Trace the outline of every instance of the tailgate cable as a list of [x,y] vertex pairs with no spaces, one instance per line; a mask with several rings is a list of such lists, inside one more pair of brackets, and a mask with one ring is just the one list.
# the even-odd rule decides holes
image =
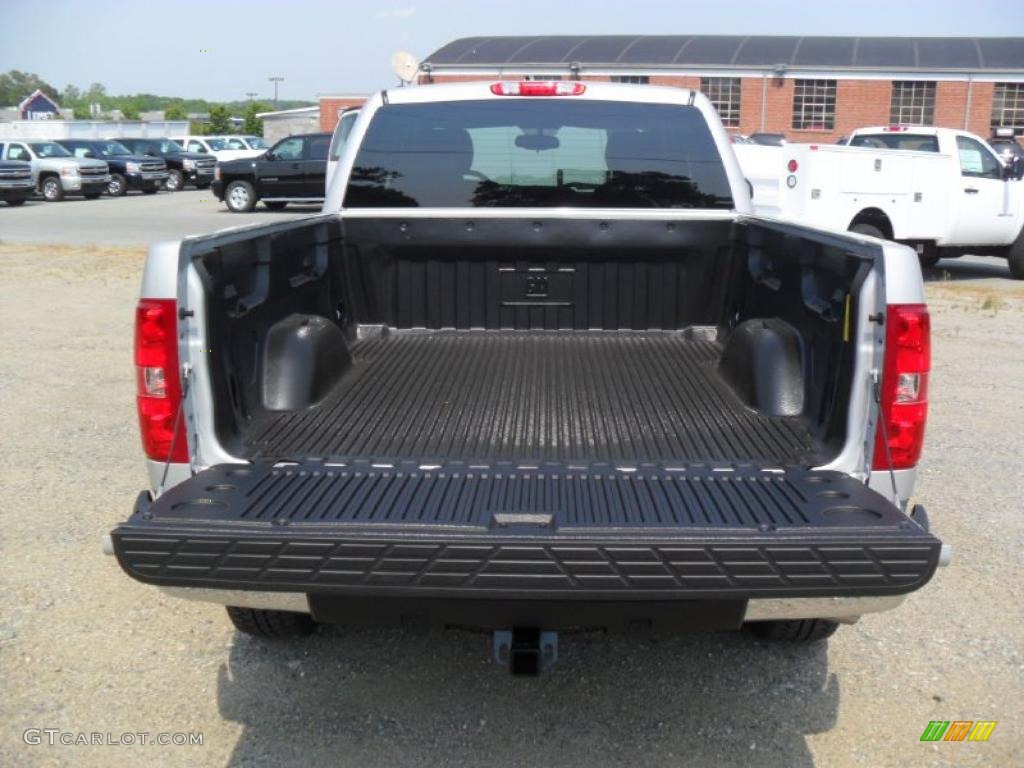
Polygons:
[[191,364],[187,363],[183,366],[182,375],[183,380],[181,396],[175,416],[171,444],[165,461],[161,478],[156,491],[158,497],[163,492],[167,478],[170,464],[173,456],[177,441],[183,415],[185,400],[187,396],[190,382]]
[[875,403],[878,405],[878,425],[881,430],[882,434],[886,457],[887,466],[891,484],[894,504],[899,507],[899,497],[896,479],[893,467],[893,463],[886,421],[882,412],[881,397],[880,376],[878,370],[872,371],[873,390]]

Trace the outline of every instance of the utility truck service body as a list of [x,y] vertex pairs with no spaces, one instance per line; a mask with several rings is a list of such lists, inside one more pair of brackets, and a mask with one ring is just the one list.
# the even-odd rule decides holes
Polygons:
[[1024,279],[1024,187],[1018,166],[1004,166],[988,144],[973,134],[952,129],[894,126],[860,129],[851,135],[848,145],[788,144],[782,148],[739,145],[734,148],[742,169],[754,190],[753,205],[760,214],[832,229],[849,230],[905,243],[917,249],[923,264],[931,266],[941,258],[966,254],[997,255],[1008,259],[1013,276]]
[[321,215],[154,245],[146,262],[136,336],[139,416],[152,485],[106,542],[128,575],[181,596],[224,603],[238,628],[259,635],[299,634],[317,622],[467,625],[496,631],[497,657],[519,672],[546,667],[557,653],[553,632],[571,628],[752,628],[769,637],[808,640],[828,636],[839,621],[892,607],[931,578],[943,554],[921,508],[908,505],[923,438],[929,363],[928,318],[916,255],[903,245],[756,217],[728,139],[708,99],[689,90],[616,84],[530,81],[402,88],[371,97],[351,129]]

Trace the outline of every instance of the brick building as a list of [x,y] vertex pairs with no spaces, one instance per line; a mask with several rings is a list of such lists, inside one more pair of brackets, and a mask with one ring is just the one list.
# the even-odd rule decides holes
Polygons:
[[1008,127],[1024,135],[1024,38],[891,38],[715,36],[544,36],[540,37],[479,37],[454,40],[425,58],[420,83],[506,78],[571,78],[670,85],[700,89],[711,98],[729,131],[748,134],[758,132],[782,133],[794,141],[833,141],[858,127],[895,123],[923,124],[966,129],[986,137],[997,127]]
[[348,109],[361,106],[366,100],[366,95],[319,95],[319,130],[326,132],[333,132],[341,113]]

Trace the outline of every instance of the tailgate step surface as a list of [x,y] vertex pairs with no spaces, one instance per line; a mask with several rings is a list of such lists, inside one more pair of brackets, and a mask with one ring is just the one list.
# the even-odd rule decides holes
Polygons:
[[503,465],[422,467],[412,463],[380,466],[357,462],[341,466],[311,461],[289,465],[224,465],[208,469],[149,503],[144,499],[131,519],[114,531],[115,550],[123,567],[138,579],[157,584],[351,593],[547,595],[643,597],[792,596],[899,594],[923,586],[937,566],[940,543],[876,493],[844,474],[820,471],[649,465],[576,467]]

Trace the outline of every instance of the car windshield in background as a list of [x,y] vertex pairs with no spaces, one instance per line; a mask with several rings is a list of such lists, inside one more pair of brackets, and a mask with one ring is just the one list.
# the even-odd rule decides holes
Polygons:
[[222,148],[233,150],[244,150],[248,149],[243,141],[237,138],[230,138],[222,140],[223,146]]
[[251,149],[267,149],[268,146],[264,139],[257,137],[247,138],[244,140],[247,141]]
[[107,156],[118,156],[129,155],[132,153],[122,144],[115,141],[103,143],[100,147],[102,155]]
[[564,206],[627,208],[731,208],[733,204],[728,181],[719,153],[701,112],[690,106],[562,99],[517,98],[505,100],[466,101],[384,106],[376,112],[359,149],[345,197],[346,207],[541,207]]
[[224,150],[228,148],[228,143],[223,139],[219,139],[211,138],[206,140],[208,145],[211,150],[215,151],[219,151]]
[[936,136],[898,133],[860,135],[853,137],[849,146],[912,151],[939,152],[938,140]]
[[72,154],[62,146],[53,142],[35,142],[30,145],[37,156],[41,158],[72,157]]
[[176,154],[181,153],[185,150],[179,144],[171,140],[162,140],[156,143],[158,147],[158,151],[163,154]]

